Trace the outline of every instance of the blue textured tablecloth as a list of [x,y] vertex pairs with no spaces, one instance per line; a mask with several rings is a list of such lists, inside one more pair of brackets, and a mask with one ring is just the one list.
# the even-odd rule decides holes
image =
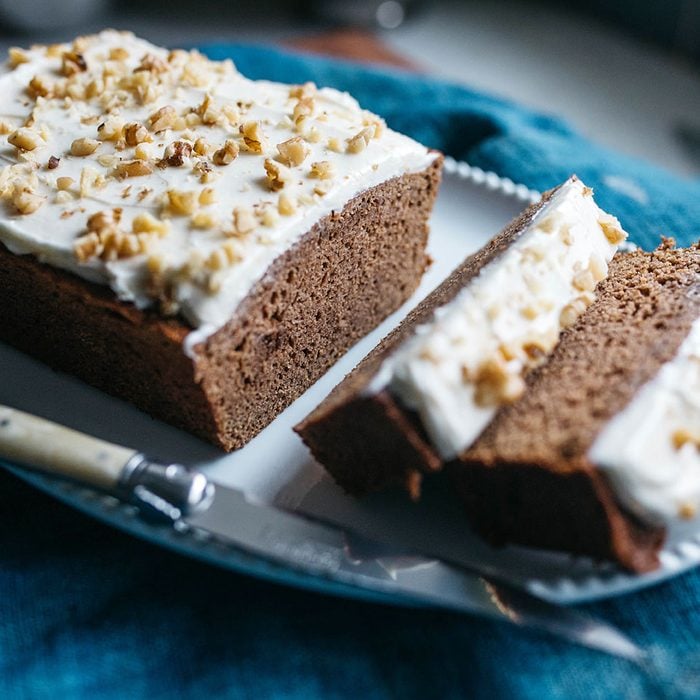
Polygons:
[[[287,589],[228,573],[179,557],[119,534],[37,493],[4,472],[0,476],[0,698],[413,698],[572,698],[653,697],[658,692],[647,678],[627,663],[507,626],[440,612],[403,610],[335,599]],[[561,121],[458,86],[401,73],[379,72],[336,61],[297,56],[263,48],[220,46],[207,49],[212,58],[232,57],[244,74],[291,82],[309,80],[351,91],[364,106],[385,116],[389,125],[447,153],[541,190],[554,185],[574,172],[595,189],[600,205],[617,214],[636,242],[652,248],[662,235],[675,235],[680,244],[696,241],[700,233],[700,182],[680,179],[661,169],[590,143]],[[588,607],[592,612],[620,626],[640,644],[654,649],[670,696],[700,697],[700,572],[692,572],[660,587]]]

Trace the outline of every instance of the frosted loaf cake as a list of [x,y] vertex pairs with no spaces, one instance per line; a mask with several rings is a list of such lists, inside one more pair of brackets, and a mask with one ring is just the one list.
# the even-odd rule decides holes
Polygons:
[[426,267],[427,220],[439,183],[441,157],[390,129],[346,94],[308,84],[293,86],[245,79],[229,61],[214,62],[195,52],[167,51],[126,33],[107,31],[64,45],[12,50],[0,80],[3,169],[0,173],[0,338],[133,403],[153,414],[229,449],[242,445],[318,378],[344,351],[409,297]]

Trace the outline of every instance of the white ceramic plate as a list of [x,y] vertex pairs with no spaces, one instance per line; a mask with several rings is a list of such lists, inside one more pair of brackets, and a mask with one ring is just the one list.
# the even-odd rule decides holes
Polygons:
[[[243,489],[250,498],[280,505],[349,526],[361,534],[429,554],[467,562],[487,562],[503,571],[513,582],[555,602],[573,603],[620,594],[664,580],[700,563],[700,527],[671,533],[659,571],[643,576],[631,576],[610,565],[597,565],[586,559],[519,548],[493,549],[469,533],[461,508],[439,478],[428,485],[423,502],[415,504],[396,491],[357,501],[343,494],[312,459],[291,428],[308,413],[421,298],[437,285],[465,256],[483,244],[538,194],[470,166],[447,160],[443,185],[432,220],[431,252],[435,261],[412,300],[351,350],[343,359],[245,448],[228,455],[66,375],[61,374],[0,343],[0,403],[41,415],[94,435],[139,449],[155,457],[196,466],[218,481]],[[229,568],[291,584],[343,594],[352,593],[323,579],[296,574],[241,552],[177,536],[173,531],[144,522],[130,507],[89,490],[24,472],[16,472],[32,483],[81,510],[122,529],[191,556],[206,559]]]

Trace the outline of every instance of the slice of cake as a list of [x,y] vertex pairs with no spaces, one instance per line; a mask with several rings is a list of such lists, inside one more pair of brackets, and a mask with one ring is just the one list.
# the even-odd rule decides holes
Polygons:
[[562,338],[547,364],[529,374],[524,397],[502,409],[472,447],[449,467],[465,499],[467,513],[476,530],[493,542],[524,544],[611,559],[634,571],[647,571],[658,566],[658,552],[668,523],[694,517],[700,506],[700,247],[675,251],[667,245],[652,253],[638,252],[618,255],[611,263],[609,278],[599,286],[595,303]]
[[417,498],[422,474],[437,469],[470,446],[502,407],[517,400],[523,392],[526,372],[543,362],[557,344],[561,331],[572,324],[594,299],[596,284],[607,276],[608,264],[625,235],[616,219],[598,209],[589,190],[574,176],[523,213],[476,255],[470,257],[352,372],[297,429],[315,456],[348,492],[360,494],[395,483],[404,485]]
[[329,368],[347,349],[405,301],[415,289],[427,265],[427,222],[439,184],[442,157],[390,129],[346,94],[309,84],[293,86],[245,79],[229,61],[213,62],[196,52],[165,50],[126,33],[108,31],[67,44],[10,50],[8,63],[0,74],[2,155],[6,164],[0,172],[0,338],[155,415],[230,450],[245,443]]

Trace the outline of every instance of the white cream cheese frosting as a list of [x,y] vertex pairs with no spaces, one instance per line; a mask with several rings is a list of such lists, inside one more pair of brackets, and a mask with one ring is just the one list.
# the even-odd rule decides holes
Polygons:
[[405,406],[417,412],[434,446],[444,459],[449,459],[469,447],[493,417],[499,406],[517,399],[524,389],[523,375],[552,350],[564,328],[572,324],[593,300],[596,284],[607,275],[608,263],[626,236],[617,219],[603,212],[594,202],[591,191],[577,178],[572,178],[558,189],[517,239],[449,302],[435,311],[431,321],[416,328],[414,335],[386,360],[369,388],[372,393],[387,387]]
[[195,52],[168,51],[123,32],[107,31],[66,45],[10,50],[10,60],[0,75],[0,160],[6,164],[0,174],[0,241],[15,254],[32,254],[42,261],[98,283],[109,285],[120,298],[142,308],[158,305],[166,313],[181,313],[195,329],[185,346],[189,349],[225,323],[270,264],[324,216],[341,209],[357,193],[397,176],[426,169],[436,157],[423,146],[385,127],[378,117],[361,109],[353,97],[335,90],[248,80],[229,61],[213,62]]
[[589,459],[607,475],[619,500],[641,518],[656,524],[668,524],[678,519],[694,518],[700,508],[700,318],[695,323],[673,360],[664,364],[654,378],[640,389],[629,404],[609,422],[597,437],[588,454]]

